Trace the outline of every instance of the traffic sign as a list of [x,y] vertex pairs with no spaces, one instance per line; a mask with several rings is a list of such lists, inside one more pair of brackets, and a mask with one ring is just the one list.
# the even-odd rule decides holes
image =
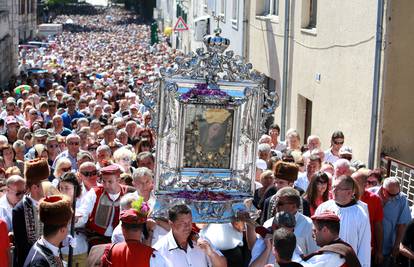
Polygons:
[[174,31],[185,31],[189,30],[188,26],[186,24],[181,16],[179,16],[177,21],[174,27]]

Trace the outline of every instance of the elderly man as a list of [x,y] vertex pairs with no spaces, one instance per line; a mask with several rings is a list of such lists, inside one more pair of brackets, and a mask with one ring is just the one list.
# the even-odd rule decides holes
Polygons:
[[86,228],[89,233],[89,242],[91,246],[94,245],[110,242],[113,229],[118,225],[119,221],[120,208],[119,205],[120,199],[126,192],[126,188],[119,184],[119,178],[121,171],[117,165],[110,165],[101,169],[100,172],[102,181],[102,185],[95,187],[86,194],[81,206],[77,212],[81,218],[79,220],[78,225],[82,225],[86,224]]
[[374,187],[371,191],[375,193],[382,199],[384,213],[383,226],[383,245],[382,252],[386,260],[394,260],[399,253],[400,245],[406,226],[411,221],[411,216],[406,195],[400,192],[400,183],[396,177],[391,177],[384,179],[382,187]]
[[53,128],[53,132],[57,135],[66,136],[70,134],[71,132],[72,131],[63,126],[63,120],[61,116],[61,115],[56,114],[58,115],[54,115],[52,119]]
[[306,164],[307,159],[310,157],[311,153],[314,149],[320,149],[321,147],[321,141],[319,136],[315,135],[309,135],[307,139],[307,144],[308,150],[302,155],[304,159],[304,160]]
[[200,239],[196,240],[192,234],[192,220],[191,209],[185,205],[174,205],[169,211],[169,219],[171,227],[171,231],[165,236],[160,239],[153,247],[155,249],[165,258],[169,267],[189,267],[193,266],[202,267],[206,267],[210,266],[215,267],[226,267],[227,265],[226,259],[221,254],[221,253],[212,248],[210,244],[207,240]]
[[338,159],[334,164],[334,178],[339,177],[345,175],[351,175],[350,164],[348,160],[344,159]]
[[354,251],[350,245],[344,241],[340,239],[339,235],[340,229],[340,219],[335,213],[327,211],[320,214],[312,216],[314,235],[317,245],[321,247],[318,251],[304,257],[303,266],[322,267],[339,267],[343,266],[356,267],[360,267],[361,265]]
[[71,134],[66,137],[66,142],[67,150],[64,151],[59,154],[56,158],[53,164],[52,168],[55,169],[57,161],[61,158],[67,158],[71,161],[72,167],[72,169],[76,170],[78,169],[77,162],[77,155],[80,150],[80,137],[76,134]]
[[153,172],[149,169],[145,167],[138,167],[133,173],[133,184],[136,190],[135,194],[144,198],[144,201],[147,202],[150,208],[153,209],[153,208],[155,204],[155,197],[153,194],[154,183],[153,182]]
[[26,192],[26,182],[21,176],[17,175],[11,175],[6,181],[7,190],[5,194],[0,198],[0,216],[7,224],[8,231],[11,232],[13,231],[12,220],[12,210],[16,205],[23,197]]
[[346,242],[350,244],[356,253],[361,264],[361,266],[368,267],[371,263],[371,235],[367,205],[364,203],[358,200],[358,187],[355,181],[349,176],[340,176],[333,180],[332,188],[333,192],[333,200],[328,200],[320,205],[315,212],[315,215],[319,215],[326,211],[333,211],[340,219],[340,228],[339,237]]

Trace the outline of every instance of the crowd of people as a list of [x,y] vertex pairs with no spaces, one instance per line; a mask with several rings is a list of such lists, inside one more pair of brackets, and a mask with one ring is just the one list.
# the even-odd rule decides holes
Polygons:
[[0,266],[63,266],[67,261],[73,266],[130,266],[185,267],[342,266],[414,266],[414,226],[407,198],[400,190],[400,181],[394,177],[385,177],[380,169],[369,170],[363,162],[352,159],[352,149],[345,145],[345,135],[340,131],[334,131],[325,152],[319,137],[312,134],[304,143],[295,129],[287,131],[285,143],[279,140],[280,128],[275,124],[259,140],[256,167],[255,193],[250,201],[260,212],[260,217],[254,219],[243,213],[238,214],[230,224],[193,224],[190,207],[178,204],[168,211],[168,218],[152,218],[151,213],[155,205],[154,180],[156,134],[151,127],[153,112],[144,104],[145,86],[150,86],[158,78],[160,67],[170,67],[181,52],[171,48],[163,37],[158,44],[150,45],[150,26],[137,23],[140,19],[120,9],[111,9],[102,14],[87,16],[58,16],[54,22],[64,23],[71,19],[71,31],[65,31],[47,46],[20,50],[19,75],[2,94],[0,120],[0,247]]

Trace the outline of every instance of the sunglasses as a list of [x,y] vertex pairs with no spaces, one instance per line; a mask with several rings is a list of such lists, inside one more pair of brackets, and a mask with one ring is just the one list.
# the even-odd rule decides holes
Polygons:
[[391,194],[388,190],[384,188],[384,190],[389,196],[389,197],[393,198],[391,197],[395,197],[399,195],[400,193],[400,192],[393,194]]
[[89,177],[96,176],[98,173],[96,170],[94,171],[85,171],[81,172],[82,174],[83,175]]
[[373,185],[372,186],[378,185],[378,182],[376,181],[367,181],[368,186],[369,185]]
[[57,144],[51,144],[53,145],[48,145],[48,148],[57,148],[60,146]]
[[81,143],[77,142],[69,142],[68,145],[72,145],[77,146]]
[[334,141],[334,144],[339,145],[343,145],[344,143],[344,141]]
[[96,150],[98,148],[96,147],[88,147],[88,151],[91,151],[92,152]]
[[71,167],[66,167],[68,168],[62,168],[60,169],[64,172],[68,172],[71,171]]

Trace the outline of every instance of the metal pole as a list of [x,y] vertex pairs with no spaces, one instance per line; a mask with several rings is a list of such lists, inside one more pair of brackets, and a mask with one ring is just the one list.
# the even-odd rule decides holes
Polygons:
[[381,59],[383,36],[383,27],[384,5],[384,0],[378,0],[377,14],[376,35],[376,45],[375,52],[374,71],[373,88],[372,103],[371,120],[370,137],[369,156],[368,161],[368,167],[372,169],[374,167],[376,152],[376,145],[377,133],[378,119],[379,91],[381,71]]
[[[76,194],[77,188],[74,184],[74,190],[72,198],[72,209],[73,211],[71,223],[70,234],[73,237],[71,238],[75,238],[75,222],[76,216],[75,218],[76,208]],[[71,244],[69,244],[69,248],[68,263],[67,267],[72,267],[73,265],[73,248]]]
[[289,50],[289,42],[290,20],[290,0],[285,0],[285,23],[284,38],[283,61],[283,79],[282,83],[281,102],[281,129],[280,138],[283,142],[285,139],[286,130],[287,98],[288,76],[289,54],[288,56]]

